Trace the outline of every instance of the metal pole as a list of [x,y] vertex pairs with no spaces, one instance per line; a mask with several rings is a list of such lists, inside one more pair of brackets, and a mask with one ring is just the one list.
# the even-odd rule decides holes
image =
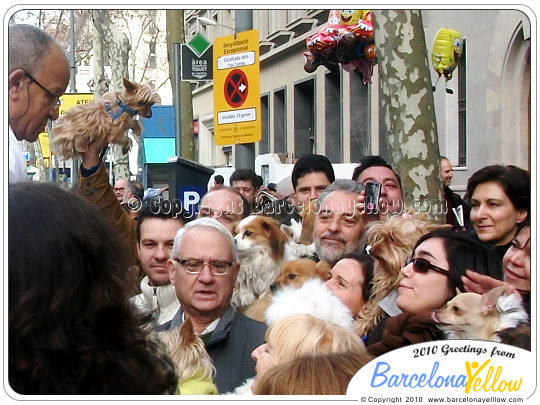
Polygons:
[[[239,144],[235,145],[235,169],[242,168],[249,168],[253,170],[255,169],[255,143],[247,143],[245,144]],[[235,34],[243,31],[247,31],[253,29],[253,14],[252,10],[243,9],[243,10],[235,10]]]
[[174,90],[174,98],[173,98],[175,122],[176,146],[176,154],[178,157],[182,157],[182,138],[181,111],[180,107],[181,103],[181,79],[180,75],[181,59],[181,48],[179,43],[174,43],[173,46],[174,84],[173,82]]
[[70,27],[69,31],[70,39],[70,90],[72,93],[76,93],[76,81],[75,50],[75,45],[74,22],[74,10],[70,10]]
[[[76,79],[75,52],[75,45],[74,22],[74,10],[70,10],[70,26],[69,30],[70,48],[69,63],[70,61],[70,93],[76,93]],[[78,175],[79,159],[75,158],[72,158],[71,167],[71,171],[70,175],[71,179],[71,186],[74,187],[78,184]]]

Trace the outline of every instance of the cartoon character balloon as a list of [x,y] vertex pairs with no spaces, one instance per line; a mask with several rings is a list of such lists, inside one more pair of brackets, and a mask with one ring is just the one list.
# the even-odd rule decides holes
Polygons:
[[376,62],[374,39],[374,29],[370,10],[330,10],[328,21],[318,32],[305,40],[308,50],[304,53],[306,60],[304,70],[309,73],[313,73],[321,64],[334,73],[338,73],[340,65],[347,71],[356,69],[362,73],[364,82],[370,84],[373,68]]
[[[441,76],[445,76],[445,81],[448,82],[452,77],[452,73],[457,66],[463,52],[463,39],[461,34],[455,30],[447,28],[441,28],[437,33],[433,42],[432,57],[432,64],[439,77],[438,76],[437,83]],[[447,88],[447,92],[451,93],[453,92]]]

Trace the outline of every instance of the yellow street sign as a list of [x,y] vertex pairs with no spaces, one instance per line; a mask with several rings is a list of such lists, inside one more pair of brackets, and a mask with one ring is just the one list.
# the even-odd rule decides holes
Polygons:
[[42,132],[38,135],[38,139],[41,149],[43,158],[49,158],[50,156],[50,146],[49,137],[47,132]]
[[94,95],[91,93],[72,93],[70,94],[65,94],[60,97],[61,100],[63,100],[59,108],[59,114],[60,116],[66,112],[66,110],[77,105],[89,103],[93,99]]
[[261,140],[260,96],[259,36],[256,29],[229,36],[216,38],[213,45],[214,110],[214,137],[216,145],[226,145],[257,142]]

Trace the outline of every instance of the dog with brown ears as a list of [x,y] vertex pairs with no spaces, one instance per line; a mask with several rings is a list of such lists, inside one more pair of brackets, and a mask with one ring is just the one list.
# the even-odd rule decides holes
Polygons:
[[65,158],[79,157],[88,150],[89,145],[93,142],[107,140],[107,143],[121,145],[125,154],[131,146],[131,141],[126,133],[130,128],[137,135],[141,135],[142,127],[136,116],[147,118],[152,116],[151,106],[160,101],[159,97],[149,85],[137,83],[124,78],[123,83],[124,87],[121,91],[107,92],[101,97],[94,98],[91,102],[70,108],[58,119],[52,131],[51,142],[51,148],[54,153]]
[[315,256],[316,252],[315,246],[313,238],[313,233],[316,215],[319,210],[319,204],[318,200],[312,200],[297,209],[300,217],[299,222],[292,218],[289,225],[282,224],[281,228],[290,238],[289,244],[294,253],[297,258],[309,258]]
[[182,395],[218,395],[218,390],[213,381],[215,374],[215,368],[210,357],[205,348],[202,339],[194,332],[191,318],[187,317],[183,323],[178,329],[163,331],[158,334],[159,338],[165,343],[179,375],[178,393]]
[[355,320],[356,332],[361,336],[367,334],[384,316],[384,310],[379,306],[379,302],[397,288],[402,277],[401,270],[405,264],[407,258],[411,253],[416,243],[423,235],[440,228],[447,228],[451,226],[428,221],[424,215],[410,216],[403,216],[395,215],[385,220],[371,222],[367,227],[365,234],[366,242],[369,247],[369,254],[375,258],[373,285],[371,295]]
[[294,259],[283,264],[278,275],[274,281],[270,286],[270,290],[256,300],[245,310],[244,315],[261,322],[266,322],[265,314],[272,300],[273,294],[287,286],[291,288],[300,288],[307,280],[314,279],[319,279],[324,282],[329,278],[331,267],[329,263],[325,261],[321,261],[317,262],[310,259]]
[[240,267],[232,297],[232,305],[239,310],[243,311],[257,299],[269,290],[272,283],[279,273],[280,268],[282,264],[295,258],[290,248],[288,235],[280,229],[279,221],[269,217],[256,215],[251,215],[241,220],[236,226],[234,239],[237,248]]

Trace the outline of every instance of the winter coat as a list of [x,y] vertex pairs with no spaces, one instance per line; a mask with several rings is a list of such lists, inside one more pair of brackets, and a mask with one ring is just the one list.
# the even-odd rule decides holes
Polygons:
[[105,218],[108,218],[114,225],[120,240],[124,241],[130,260],[130,264],[133,265],[137,263],[137,258],[136,245],[137,241],[136,230],[136,221],[133,220],[119,202],[109,182],[109,178],[103,162],[96,169],[85,169],[81,166],[78,177],[77,190],[77,194],[84,197],[99,208]]
[[368,336],[366,343],[368,352],[374,356],[378,356],[390,351],[396,349],[413,344],[444,339],[444,335],[442,331],[438,329],[433,320],[428,316],[423,316],[406,313],[386,318],[380,321],[372,332]]
[[[236,311],[230,306],[221,317],[214,331],[210,333],[201,335],[201,337],[205,343],[205,347],[211,358],[216,371],[214,381],[220,393],[226,393],[232,391],[246,381],[244,380],[256,376],[255,362],[251,357],[252,351],[265,342],[266,324],[251,319]],[[182,324],[183,315],[181,307],[171,321],[158,328],[158,331],[176,329]]]
[[178,310],[180,306],[174,285],[168,284],[154,287],[149,284],[148,276],[145,276],[140,283],[140,287],[141,293],[133,297],[132,300],[136,307],[142,311],[149,312],[153,312],[153,318],[156,325],[161,325],[171,320]]

